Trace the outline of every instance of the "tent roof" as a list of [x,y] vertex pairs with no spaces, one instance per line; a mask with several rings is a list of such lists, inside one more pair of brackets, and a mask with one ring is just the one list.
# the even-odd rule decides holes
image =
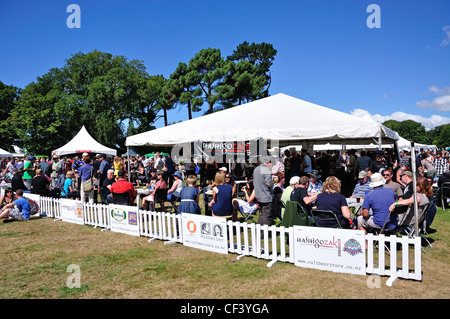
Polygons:
[[370,144],[380,137],[385,140],[392,141],[398,139],[398,134],[369,118],[362,118],[321,106],[280,93],[275,95],[190,120],[131,136],[126,138],[126,146],[138,146],[145,145],[170,146],[197,141],[219,142],[230,141],[244,141],[261,139],[272,140],[278,140],[280,146],[298,143],[300,141],[307,141],[323,143],[346,140],[355,144]]
[[117,151],[113,149],[107,147],[101,144],[94,139],[88,132],[84,125],[73,139],[63,146],[51,152],[59,156],[76,153],[81,153],[85,152],[90,153],[103,153],[111,155],[116,155]]
[[8,152],[7,151],[0,148],[0,157],[12,157],[12,153]]

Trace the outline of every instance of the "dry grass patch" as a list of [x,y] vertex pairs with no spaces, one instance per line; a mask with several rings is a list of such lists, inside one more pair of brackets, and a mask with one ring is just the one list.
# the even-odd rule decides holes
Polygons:
[[[285,263],[277,263],[271,268],[266,267],[268,261],[247,257],[237,260],[235,254],[223,255],[186,247],[181,244],[166,245],[161,241],[148,242],[148,238],[131,236],[63,222],[55,222],[50,218],[4,224],[0,224],[0,238],[2,242],[2,265],[3,273],[0,279],[0,297],[9,299],[28,298],[44,299],[53,298],[129,299],[172,298],[199,299],[287,299],[291,298],[338,299],[360,298],[391,299],[417,298],[428,299],[446,299],[450,297],[449,288],[449,213],[440,211],[434,225],[439,231],[429,236],[435,240],[432,252],[423,255],[423,282],[399,279],[392,288],[386,286],[387,277],[380,278],[380,287],[371,289],[367,284],[368,276],[351,275],[301,268]],[[66,284],[68,276],[67,267],[72,264],[79,265],[81,272],[81,288],[68,288]]]

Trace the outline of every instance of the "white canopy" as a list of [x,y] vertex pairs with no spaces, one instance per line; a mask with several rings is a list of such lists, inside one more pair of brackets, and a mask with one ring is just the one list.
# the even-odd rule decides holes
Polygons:
[[9,151],[8,153],[7,151],[0,148],[0,157],[12,157],[12,155]]
[[108,147],[104,146],[98,142],[89,134],[84,125],[74,138],[65,145],[51,152],[59,156],[70,154],[87,152],[88,153],[103,153],[111,155],[116,155],[117,151]]
[[371,119],[358,117],[345,113],[324,107],[280,93],[275,95],[190,120],[131,136],[126,138],[126,146],[140,146],[145,145],[168,146],[199,141],[217,142],[234,141],[247,141],[260,139],[271,140],[277,140],[280,146],[305,143],[309,145],[334,142],[339,143],[345,140],[347,144],[363,144],[378,143],[380,138],[384,142],[392,142],[398,139],[398,134]]

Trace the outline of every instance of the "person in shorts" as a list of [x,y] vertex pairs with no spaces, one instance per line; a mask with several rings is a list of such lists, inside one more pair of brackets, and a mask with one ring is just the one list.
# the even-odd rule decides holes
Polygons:
[[30,206],[27,199],[23,197],[23,190],[17,189],[15,196],[15,200],[11,203],[6,205],[1,209],[0,214],[0,219],[4,219],[6,220],[3,222],[16,220],[21,221],[30,219]]

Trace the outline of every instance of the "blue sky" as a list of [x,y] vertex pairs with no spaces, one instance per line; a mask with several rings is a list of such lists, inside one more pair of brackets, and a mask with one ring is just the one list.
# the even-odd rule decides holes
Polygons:
[[[370,114],[379,122],[391,118],[399,120],[414,119],[428,128],[450,122],[450,0],[388,0],[328,0],[266,1],[262,0],[220,1],[133,0],[129,1],[99,0],[74,0],[32,1],[0,0],[0,81],[23,88],[53,67],[61,67],[73,53],[97,50],[144,61],[150,75],[161,74],[168,78],[179,62],[188,62],[199,50],[210,47],[220,49],[225,58],[243,41],[272,43],[278,52],[272,67],[272,83],[269,94],[283,93],[330,108],[357,115]],[[70,14],[66,10],[69,4],[78,4],[81,10],[81,28],[68,28],[66,21]],[[380,9],[381,28],[368,28],[366,20],[373,12],[366,12],[369,4],[377,4]],[[179,108],[168,113],[170,122],[188,119],[186,108]],[[163,126],[162,121],[157,121],[157,127]],[[203,112],[193,114],[199,117]]]

